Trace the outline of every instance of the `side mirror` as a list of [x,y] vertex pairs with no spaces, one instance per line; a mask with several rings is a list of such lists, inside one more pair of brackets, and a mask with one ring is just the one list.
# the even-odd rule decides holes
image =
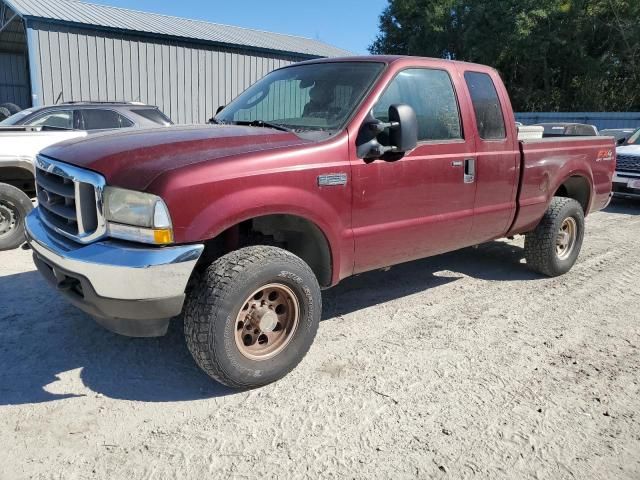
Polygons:
[[388,114],[389,122],[383,122],[377,119],[370,113],[362,126],[357,139],[357,153],[359,158],[374,160],[388,155],[390,159],[397,160],[403,154],[415,148],[418,141],[418,126],[416,114],[411,106],[403,104],[390,105]]
[[418,140],[418,125],[416,113],[411,106],[403,104],[389,106],[389,118],[391,125],[396,124],[397,126],[391,127],[389,134],[390,142],[397,152],[405,153],[416,148]]
[[623,146],[625,143],[627,139],[624,137],[617,140],[617,146]]
[[225,105],[221,105],[217,107],[215,115],[216,115],[222,111],[225,107]]

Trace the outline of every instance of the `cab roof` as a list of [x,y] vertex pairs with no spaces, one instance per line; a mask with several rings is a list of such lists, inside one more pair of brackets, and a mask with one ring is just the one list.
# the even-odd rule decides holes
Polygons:
[[309,60],[291,65],[323,63],[350,62],[364,62],[383,63],[389,65],[401,62],[407,64],[420,62],[430,64],[434,66],[441,65],[454,64],[462,66],[467,68],[472,66],[474,70],[496,70],[489,66],[475,63],[431,57],[426,57],[402,55],[367,55],[365,56],[355,56],[328,58]]

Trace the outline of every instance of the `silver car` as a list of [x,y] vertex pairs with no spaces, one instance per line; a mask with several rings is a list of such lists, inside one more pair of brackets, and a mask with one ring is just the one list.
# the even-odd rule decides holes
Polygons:
[[89,131],[125,128],[138,128],[164,126],[174,124],[158,107],[137,103],[68,102],[57,105],[31,108],[19,112],[0,122],[0,126],[31,126],[52,129]]

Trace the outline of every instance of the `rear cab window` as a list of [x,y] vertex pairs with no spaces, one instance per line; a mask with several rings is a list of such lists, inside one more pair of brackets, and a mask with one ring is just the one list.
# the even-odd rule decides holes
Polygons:
[[506,129],[502,106],[500,102],[496,88],[492,79],[488,74],[479,72],[467,71],[464,76],[471,98],[475,115],[478,131],[480,138],[484,140],[502,140],[506,139]]

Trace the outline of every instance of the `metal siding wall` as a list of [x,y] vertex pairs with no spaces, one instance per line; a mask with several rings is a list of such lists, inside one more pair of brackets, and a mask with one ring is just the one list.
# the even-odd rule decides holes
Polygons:
[[0,53],[0,103],[11,102],[23,108],[29,107],[31,105],[29,80],[28,75],[27,60],[25,55],[13,53]]
[[150,39],[35,22],[29,28],[37,43],[39,60],[39,80],[42,90],[40,104],[53,104],[61,93],[60,101],[138,101],[159,106],[175,123],[203,123],[213,116],[218,106],[227,104],[241,92],[271,70],[302,60],[290,55],[263,55],[240,49],[225,49],[212,46]]

